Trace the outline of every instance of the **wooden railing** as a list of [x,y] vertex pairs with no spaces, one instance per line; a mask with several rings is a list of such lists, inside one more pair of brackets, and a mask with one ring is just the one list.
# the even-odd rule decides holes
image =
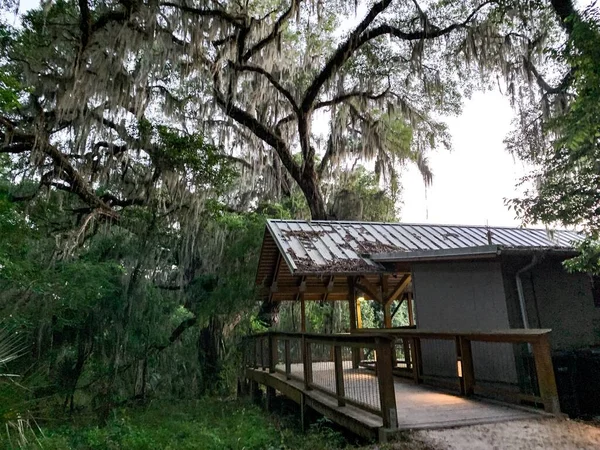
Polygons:
[[[510,330],[494,332],[433,332],[411,329],[363,330],[354,333],[327,335],[303,333],[269,332],[248,337],[245,341],[246,366],[258,370],[280,373],[287,379],[302,382],[304,389],[320,391],[337,401],[338,406],[352,405],[382,417],[384,428],[397,428],[396,392],[394,386],[394,375],[408,375],[416,383],[432,383],[435,376],[429,376],[423,372],[423,361],[427,359],[431,341],[446,341],[444,358],[453,365],[450,388],[456,387],[459,394],[469,396],[473,394],[491,396],[503,401],[517,400],[521,403],[540,405],[548,412],[558,415],[560,411],[548,337],[550,330]],[[496,344],[524,344],[527,355],[534,363],[535,369],[533,378],[536,388],[534,392],[524,393],[496,386],[486,386],[476,372],[477,359],[473,354],[472,342],[480,342]],[[358,362],[355,357],[358,352],[364,358]],[[364,368],[359,369],[360,362]]]
[[[560,409],[550,349],[548,329],[517,329],[488,332],[441,332],[391,328],[393,329],[358,329],[355,334],[359,335],[365,333],[370,335],[375,332],[394,338],[393,365],[395,374],[411,377],[415,383],[433,382],[436,377],[431,375],[427,376],[423,369],[423,359],[429,355],[423,353],[423,342],[432,341],[453,341],[455,349],[455,385],[460,394],[468,396],[474,394],[492,397],[507,401],[516,401],[521,403],[542,405],[547,412],[559,415]],[[509,387],[500,385],[490,386],[478,379],[475,368],[477,361],[474,357],[472,342],[481,342],[499,344],[525,344],[520,358],[525,361],[532,361],[534,366],[529,374],[521,370],[516,372],[519,378],[527,377],[533,384],[533,389],[529,392],[521,392]],[[518,360],[517,356],[513,353],[513,359]],[[451,384],[444,387],[452,387]]]
[[[339,407],[350,405],[381,416],[385,428],[397,428],[397,415],[392,362],[392,347],[394,338],[390,336],[363,333],[359,335],[345,334],[326,335],[305,333],[269,332],[248,337],[245,342],[246,367],[282,374],[289,380],[302,381],[306,390],[317,390],[336,400]],[[353,354],[357,351],[373,353],[375,363],[375,373],[359,369],[353,362]]]

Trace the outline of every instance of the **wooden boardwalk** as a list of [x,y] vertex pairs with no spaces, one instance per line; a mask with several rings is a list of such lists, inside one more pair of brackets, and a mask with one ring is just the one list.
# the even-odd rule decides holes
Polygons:
[[[546,415],[539,411],[485,401],[472,397],[468,398],[450,394],[422,385],[417,385],[399,378],[394,378],[394,385],[397,413],[397,430],[424,429],[432,429],[536,418]],[[326,391],[335,392],[335,377],[330,363],[315,364],[313,371],[313,381],[320,389],[306,389],[300,371],[293,370],[294,377],[288,380],[283,373],[276,372],[272,373],[258,369],[247,369],[247,375],[249,379],[276,390],[299,403],[302,407],[309,406],[341,425],[361,435],[371,437],[380,435],[383,424],[382,418],[378,415],[352,405],[338,406],[337,400]],[[352,369],[344,363],[344,377],[347,397],[356,399],[361,404],[375,407],[375,402],[378,402],[377,379],[373,371],[366,369]]]

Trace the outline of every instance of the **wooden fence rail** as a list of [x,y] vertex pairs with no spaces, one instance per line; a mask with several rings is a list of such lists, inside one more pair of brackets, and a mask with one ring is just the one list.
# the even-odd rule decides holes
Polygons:
[[[246,365],[255,369],[284,374],[286,378],[302,381],[306,390],[317,390],[337,400],[338,406],[351,405],[381,416],[384,428],[397,428],[397,414],[394,387],[392,360],[392,352],[393,338],[376,334],[371,335],[363,333],[359,335],[342,334],[330,335],[303,333],[269,332],[248,337],[246,341]],[[357,373],[352,371],[352,348],[364,351],[372,350],[375,356],[376,376],[370,376],[359,385],[352,382]],[[333,374],[332,384],[323,379],[321,372],[328,372]],[[291,350],[296,346],[300,347],[300,357]],[[319,369],[319,364],[324,365],[325,369],[315,373],[315,367]],[[300,365],[302,370],[293,370]]]
[[[395,373],[413,378],[415,383],[423,383],[427,378],[423,371],[423,357],[422,342],[429,340],[455,341],[458,385],[460,394],[465,395],[479,394],[483,395],[494,394],[504,400],[515,399],[519,401],[536,404],[542,404],[546,411],[555,414],[560,414],[560,409],[556,384],[551,356],[549,337],[551,330],[547,329],[516,329],[486,332],[442,332],[421,330],[399,329],[366,329],[356,330],[355,334],[359,335],[363,333],[371,334],[375,331],[383,335],[393,337],[395,342],[395,347],[402,347],[403,358],[395,358],[393,362]],[[532,378],[536,385],[535,393],[516,393],[509,390],[496,387],[492,388],[477,383],[472,345],[473,342],[481,342],[505,344],[527,344],[527,357],[532,359],[535,367],[535,372]]]
[[[423,372],[423,352],[421,343],[425,340],[453,341],[456,349],[456,377],[460,394],[467,396],[481,393],[482,387],[478,385],[475,370],[472,342],[483,342],[509,344],[527,344],[535,365],[537,394],[520,396],[536,404],[542,404],[546,411],[558,415],[560,411],[548,337],[550,330],[510,330],[494,332],[432,332],[413,329],[364,329],[351,334],[335,334],[329,335],[305,333],[271,332],[248,336],[245,342],[246,366],[258,370],[283,373],[288,380],[302,381],[306,390],[315,389],[337,400],[338,406],[351,405],[381,416],[385,428],[397,428],[397,412],[394,376],[400,369],[416,383],[428,381]],[[375,370],[374,376],[361,377],[354,356],[358,351],[362,354],[369,353],[373,355],[370,367]]]

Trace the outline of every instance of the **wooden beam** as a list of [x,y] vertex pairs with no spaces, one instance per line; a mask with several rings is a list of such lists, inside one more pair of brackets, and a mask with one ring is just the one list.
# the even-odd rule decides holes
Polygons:
[[391,306],[391,302],[387,302],[383,305],[384,313],[384,328],[392,328],[392,323]]
[[409,324],[410,326],[414,326],[415,324],[413,306],[413,297],[412,293],[409,293],[408,296],[407,301]]
[[282,256],[280,252],[278,252],[277,258],[273,275],[272,280],[271,287],[268,300],[270,302],[272,302],[273,293],[278,291],[277,290],[277,279],[279,274],[282,258]]
[[396,300],[399,295],[403,292],[410,283],[411,281],[411,276],[410,274],[406,274],[396,286],[391,294],[385,299],[385,303],[390,303],[395,300]]
[[[354,277],[348,275],[347,279],[349,295],[348,297],[349,307],[350,332],[356,331],[356,329],[362,326],[362,320],[359,321],[358,317],[360,314],[360,308],[356,293],[356,281]],[[352,347],[352,368],[356,369],[360,366],[361,354],[360,349]]]
[[304,295],[303,293],[299,293],[301,304],[301,332],[304,333],[306,332],[306,312]]
[[360,277],[359,282],[356,283],[356,287],[373,300],[377,301],[380,303],[382,303],[381,289],[373,284],[368,279],[364,277]]
[[356,309],[357,302],[356,295],[355,282],[354,277],[348,275],[347,279],[348,287],[349,296],[348,294],[349,310],[349,321],[350,331],[356,330],[357,326],[357,307]]
[[330,276],[328,282],[326,286],[326,291],[323,295],[323,301],[327,301],[328,297],[328,296],[332,291],[333,293],[335,276]]

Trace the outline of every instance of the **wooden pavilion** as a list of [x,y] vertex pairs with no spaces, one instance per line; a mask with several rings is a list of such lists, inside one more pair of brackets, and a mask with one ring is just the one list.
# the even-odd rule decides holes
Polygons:
[[[265,385],[268,407],[278,392],[299,403],[303,417],[307,406],[361,435],[383,438],[402,429],[435,428],[538,417],[540,406],[548,413],[560,413],[550,350],[549,329],[511,326],[501,308],[488,309],[500,327],[464,329],[484,317],[471,311],[471,322],[460,322],[466,310],[462,304],[454,310],[460,327],[448,330],[447,316],[436,311],[440,301],[474,298],[484,309],[503,301],[492,294],[489,299],[468,285],[469,276],[482,286],[488,286],[488,278],[478,276],[482,260],[497,270],[488,273],[502,286],[498,258],[501,251],[530,251],[535,245],[566,249],[570,236],[560,234],[555,242],[544,236],[543,230],[529,230],[388,223],[320,222],[269,220],[266,227],[256,278],[263,300],[272,304],[287,301],[299,302],[301,306],[301,332],[271,332],[250,336],[245,342],[245,374],[239,390],[259,397],[259,385]],[[306,306],[307,301],[347,301],[349,310],[349,333],[327,334],[307,333]],[[442,287],[436,280],[436,272],[418,264],[423,261],[444,261],[451,266],[460,260],[472,265],[473,271]],[[361,329],[360,297],[381,303],[384,314],[384,329]],[[392,328],[394,312],[404,303],[407,307],[409,322],[406,327]],[[530,367],[526,373],[515,367],[516,346],[521,346]],[[505,403],[493,404],[479,400],[479,396],[519,404],[517,409]],[[507,379],[490,379],[498,367],[489,364],[502,356],[498,372]],[[419,310],[420,298],[428,300],[431,308]],[[435,329],[422,328],[432,318],[437,321]],[[433,288],[439,288],[435,295],[419,297]],[[430,389],[426,384],[441,388],[454,395]]]
[[[384,327],[391,328],[393,314],[406,302],[410,326],[414,325],[413,301],[410,269],[396,266],[392,271],[368,259],[370,254],[386,252],[397,248],[381,235],[375,238],[376,233],[359,224],[323,223],[316,227],[306,222],[288,222],[270,220],[265,231],[255,283],[263,287],[263,300],[270,302],[295,301],[301,303],[301,331],[306,332],[305,301],[341,301],[348,302],[351,332],[362,327],[359,298],[376,301],[382,305],[384,313]],[[399,301],[393,311],[391,307],[395,300]]]

